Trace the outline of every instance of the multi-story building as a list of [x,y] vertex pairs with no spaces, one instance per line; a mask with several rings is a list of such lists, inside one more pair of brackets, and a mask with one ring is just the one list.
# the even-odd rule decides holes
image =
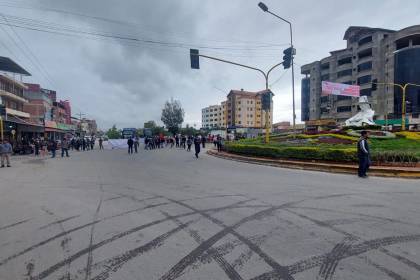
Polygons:
[[221,105],[212,105],[202,109],[202,127],[205,128],[218,128],[222,127],[221,125],[223,117],[223,109]]
[[44,89],[38,84],[32,84],[26,83],[27,88],[24,92],[24,96],[29,102],[25,104],[23,108],[25,112],[29,113],[31,117],[31,121],[39,124],[44,125],[46,121],[53,121],[53,102],[50,95],[48,91]]
[[[266,113],[262,109],[262,96],[265,94],[271,94],[271,91],[267,90],[256,92],[250,92],[242,90],[231,90],[227,97],[226,106],[226,122],[227,128],[256,128],[260,129],[265,127]],[[268,118],[269,126],[271,129],[272,123],[272,101],[271,103],[271,107],[268,113]]]
[[[17,142],[31,138],[35,134],[43,131],[43,126],[31,122],[31,115],[27,112],[25,112],[24,108],[29,102],[24,95],[24,91],[28,88],[22,81],[22,76],[27,76],[31,75],[27,71],[10,59],[5,57],[0,57],[0,102],[6,109],[6,116],[3,116],[4,137],[10,141]],[[20,81],[16,78],[20,76]]]
[[[379,121],[395,119],[400,119],[402,110],[402,90],[396,86],[379,84],[376,90],[372,91],[372,81],[376,80],[380,83],[397,83],[401,84],[410,83],[420,84],[420,25],[415,25],[398,31],[386,29],[353,26],[348,28],[343,36],[347,43],[346,48],[330,52],[330,56],[301,67],[301,73],[306,76],[302,79],[301,98],[301,121],[325,119],[333,119],[341,123],[358,112],[358,99],[350,97],[333,95],[321,96],[321,81],[328,81],[361,86],[360,94],[368,97],[375,113],[375,120]],[[415,123],[420,113],[420,87],[408,86],[406,98],[411,122]]]

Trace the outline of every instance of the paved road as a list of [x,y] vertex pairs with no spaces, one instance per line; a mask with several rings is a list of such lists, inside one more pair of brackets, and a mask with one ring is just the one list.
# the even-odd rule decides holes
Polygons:
[[184,150],[143,151],[131,157],[121,150],[89,152],[74,154],[68,159],[32,159],[15,162],[13,168],[0,170],[0,280],[73,279],[162,279],[255,279],[420,279],[420,185],[418,180],[405,180],[378,178],[362,179],[352,176],[282,169],[223,160],[204,155],[198,160]]

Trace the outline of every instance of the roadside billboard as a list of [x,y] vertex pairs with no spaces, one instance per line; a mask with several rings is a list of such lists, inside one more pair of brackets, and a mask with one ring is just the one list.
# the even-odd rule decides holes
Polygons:
[[356,85],[352,85],[337,83],[330,82],[326,81],[322,81],[322,92],[321,96],[333,95],[337,95],[355,97],[359,97],[360,95],[360,86]]

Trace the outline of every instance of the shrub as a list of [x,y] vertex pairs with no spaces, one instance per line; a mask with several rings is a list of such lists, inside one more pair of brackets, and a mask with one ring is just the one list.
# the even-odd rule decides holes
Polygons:
[[420,132],[403,131],[399,132],[394,133],[398,136],[399,136],[412,140],[420,140]]
[[[396,135],[395,134],[388,131],[372,130],[366,130],[369,132],[369,136],[370,138],[381,139],[391,139],[396,137]],[[348,135],[356,137],[360,137],[361,130],[348,130],[347,133]]]
[[250,145],[233,143],[229,143],[225,147],[228,152],[252,156],[257,156],[275,158],[291,159],[312,160],[341,161],[356,161],[357,159],[356,148],[350,148],[343,149],[333,148],[307,147],[277,147],[261,145]]
[[[329,133],[324,133],[326,134],[316,134],[312,135],[302,134],[297,134],[296,137],[297,138],[311,139],[315,138],[324,137],[331,137],[340,139],[345,140],[357,141],[358,139],[357,137],[345,135]],[[293,138],[293,135],[289,135],[286,137],[290,138]]]
[[405,163],[414,165],[419,162],[419,159],[415,154],[407,152],[385,151],[377,151],[372,154],[372,160],[377,163]]

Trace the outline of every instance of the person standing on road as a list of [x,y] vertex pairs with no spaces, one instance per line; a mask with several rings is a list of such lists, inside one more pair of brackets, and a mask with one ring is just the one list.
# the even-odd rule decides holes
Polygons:
[[6,160],[7,167],[11,167],[10,162],[10,156],[12,153],[13,148],[12,147],[10,143],[6,140],[1,140],[0,143],[0,149],[1,165],[0,167],[2,168],[6,167],[4,166]]
[[50,140],[50,144],[49,145],[51,153],[51,158],[55,158],[56,156],[57,142],[54,140]]
[[38,138],[36,140],[35,138],[34,144],[35,156],[39,156],[40,152],[39,154],[40,148],[40,142]]
[[98,141],[99,143],[99,149],[102,150],[103,150],[103,140],[101,136]]
[[203,140],[202,141],[202,137],[197,134],[194,139],[195,151],[195,155],[197,159],[198,157],[199,152],[200,154],[200,147]]
[[219,133],[216,138],[216,143],[218,152],[221,152],[222,150],[222,138]]
[[128,152],[129,154],[133,154],[133,146],[134,142],[131,136],[127,141],[128,147]]
[[90,142],[91,150],[94,150],[95,140],[97,140],[93,137],[92,136]]
[[134,140],[134,147],[135,153],[138,153],[139,142],[139,138],[137,135]]
[[64,157],[64,154],[66,154],[66,157],[69,157],[69,152],[68,154],[69,147],[69,143],[67,139],[65,138],[63,138],[61,145],[61,157]]
[[359,163],[358,176],[362,178],[367,178],[367,176],[366,172],[368,171],[370,164],[370,153],[369,146],[367,141],[368,137],[368,132],[366,131],[361,131],[361,136],[357,144],[357,148]]
[[179,148],[179,143],[180,141],[179,136],[177,133],[175,136],[175,140],[176,148]]

